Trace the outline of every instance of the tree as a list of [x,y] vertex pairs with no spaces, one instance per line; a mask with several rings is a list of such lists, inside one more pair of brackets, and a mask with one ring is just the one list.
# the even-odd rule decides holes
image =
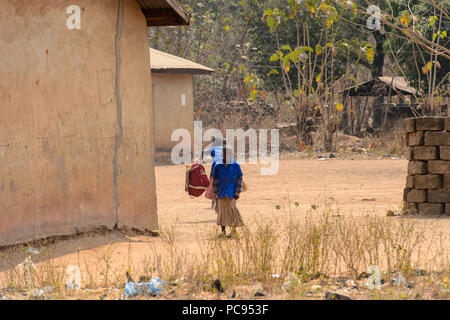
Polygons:
[[243,79],[248,75],[248,67],[252,50],[251,44],[248,40],[250,28],[248,22],[248,13],[246,1],[208,0],[200,1],[186,0],[182,3],[192,12],[191,26],[187,27],[160,28],[151,28],[150,33],[151,46],[157,49],[189,59],[207,65],[216,71],[215,75],[210,77],[203,77],[201,82],[195,81],[197,95],[196,100],[196,105],[201,107],[211,100],[228,100],[241,97],[244,93]]
[[[420,95],[419,99],[422,102],[425,113],[432,113],[438,110],[433,106],[441,100],[441,95],[449,92],[450,59],[445,56],[445,52],[450,48],[447,32],[450,27],[449,11],[450,5],[448,1],[432,0],[427,1],[411,1],[408,6],[403,6],[399,12],[396,24],[398,28],[391,27],[387,46],[396,71],[404,75],[418,90]],[[410,30],[407,38],[404,33],[404,30]],[[420,35],[420,39],[412,34]]]
[[[343,83],[351,81],[356,82],[356,75],[359,69],[358,65],[374,62],[374,48],[369,42],[360,39],[356,33],[350,39],[345,17],[356,16],[356,4],[349,2],[307,0],[299,3],[293,0],[288,0],[288,6],[282,9],[276,8],[266,10],[263,17],[269,29],[275,40],[275,46],[269,59],[272,63],[278,63],[278,68],[271,69],[270,74],[280,78],[287,97],[291,102],[296,115],[297,127],[297,136],[299,141],[311,142],[309,135],[309,118],[314,117],[319,118],[323,132],[324,146],[327,151],[333,150],[333,138],[338,126],[343,109],[343,103],[336,94],[337,90]],[[290,43],[281,43],[282,38],[287,38]],[[288,33],[291,37],[283,37]]]

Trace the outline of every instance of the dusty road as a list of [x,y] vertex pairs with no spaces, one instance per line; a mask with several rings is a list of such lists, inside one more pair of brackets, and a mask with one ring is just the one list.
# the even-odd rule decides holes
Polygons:
[[[407,160],[344,160],[326,159],[325,161],[313,160],[281,160],[279,174],[272,176],[261,176],[258,165],[242,165],[245,180],[249,188],[237,203],[246,224],[250,227],[257,221],[275,221],[282,223],[288,220],[289,216],[301,217],[306,215],[312,206],[325,206],[325,202],[332,203],[332,214],[357,216],[374,215],[385,217],[388,210],[398,211],[400,207],[406,176]],[[210,208],[211,202],[203,197],[195,199],[190,198],[184,190],[185,176],[185,166],[161,166],[156,168],[158,202],[160,227],[163,234],[173,233],[175,246],[190,253],[197,254],[218,228],[215,224],[216,213]],[[60,265],[75,264],[86,266],[107,263],[121,271],[120,276],[123,282],[123,272],[130,263],[142,267],[148,257],[155,249],[166,250],[165,237],[131,236],[117,232],[104,235],[90,236],[59,242],[51,246],[51,250],[41,249],[41,254],[32,257],[35,263],[44,262],[54,257]],[[8,257],[0,259],[0,273],[23,261],[24,256],[23,252],[4,252]],[[446,236],[450,236],[450,219],[415,218],[420,224],[437,226]],[[205,165],[208,172],[211,166]],[[403,219],[398,217],[385,219]],[[445,244],[450,247],[450,243]]]
[[[407,161],[401,160],[334,160],[328,159],[324,161],[314,160],[285,160],[280,162],[279,174],[272,176],[261,176],[259,166],[251,165],[242,165],[245,181],[250,189],[238,200],[238,206],[244,219],[249,223],[255,218],[277,218],[282,219],[286,215],[291,214],[297,201],[300,207],[295,209],[295,214],[305,214],[312,205],[323,205],[326,199],[334,201],[342,214],[374,214],[385,216],[388,209],[397,210],[401,204],[406,175]],[[181,166],[169,166],[156,168],[159,217],[161,226],[170,225],[176,225],[177,235],[183,239],[190,239],[205,236],[204,229],[214,225],[215,213],[210,208],[210,201],[203,197],[196,199],[190,199],[184,190],[184,182],[185,168]],[[208,173],[211,166],[205,165]]]

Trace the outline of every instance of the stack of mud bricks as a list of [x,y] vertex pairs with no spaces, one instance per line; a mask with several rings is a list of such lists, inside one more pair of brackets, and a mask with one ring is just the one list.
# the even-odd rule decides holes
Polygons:
[[407,150],[406,157],[409,161],[408,166],[408,173],[406,185],[404,192],[404,203],[403,214],[436,215],[450,215],[450,117],[424,117],[422,118],[409,118],[404,120],[406,135]]

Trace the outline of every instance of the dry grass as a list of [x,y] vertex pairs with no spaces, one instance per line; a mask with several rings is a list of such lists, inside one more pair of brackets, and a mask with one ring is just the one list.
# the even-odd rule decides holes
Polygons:
[[[212,280],[219,279],[228,294],[236,288],[258,284],[262,287],[265,293],[280,298],[323,298],[323,288],[334,290],[341,289],[356,298],[385,299],[405,299],[414,298],[449,299],[449,285],[450,263],[448,253],[449,239],[436,228],[417,219],[364,216],[356,217],[340,213],[334,203],[325,203],[319,207],[311,208],[306,217],[299,218],[295,216],[296,205],[288,206],[282,210],[289,210],[291,217],[288,223],[276,221],[255,221],[251,228],[241,230],[238,238],[230,240],[218,239],[212,230],[207,244],[199,244],[201,254],[192,254],[177,242],[175,225],[162,228],[160,245],[150,245],[148,254],[142,263],[133,262],[131,243],[128,248],[127,258],[118,263],[114,261],[115,244],[110,245],[106,250],[92,250],[89,260],[78,258],[78,265],[82,271],[83,287],[77,292],[65,288],[65,270],[67,266],[61,259],[53,259],[52,247],[41,248],[40,262],[35,266],[28,262],[12,268],[0,274],[0,299],[4,296],[15,299],[32,298],[61,299],[76,297],[97,299],[100,292],[107,292],[99,297],[121,298],[127,270],[136,279],[157,276],[175,285],[166,291],[169,297],[203,298],[215,298],[215,290],[211,285]],[[385,283],[380,290],[369,290],[364,284],[366,279],[357,278],[372,265],[379,266]],[[395,287],[390,282],[400,273],[410,285]],[[3,262],[7,261],[9,252],[3,252],[1,258]],[[356,285],[349,286],[347,281],[353,280]]]
[[367,136],[364,140],[364,144],[369,146],[371,153],[382,156],[386,154],[395,156],[400,157],[405,154],[406,148],[405,134],[403,128],[394,128],[388,132],[380,134],[379,136]]

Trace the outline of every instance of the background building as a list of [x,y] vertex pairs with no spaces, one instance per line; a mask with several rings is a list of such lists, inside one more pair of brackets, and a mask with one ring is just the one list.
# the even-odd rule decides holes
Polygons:
[[155,154],[156,159],[163,161],[170,159],[170,150],[179,142],[172,142],[171,137],[174,130],[181,128],[189,130],[193,138],[194,116],[194,94],[193,75],[206,74],[214,73],[214,70],[204,66],[182,58],[159,51],[154,49],[150,49],[153,92],[154,120],[154,132]]

